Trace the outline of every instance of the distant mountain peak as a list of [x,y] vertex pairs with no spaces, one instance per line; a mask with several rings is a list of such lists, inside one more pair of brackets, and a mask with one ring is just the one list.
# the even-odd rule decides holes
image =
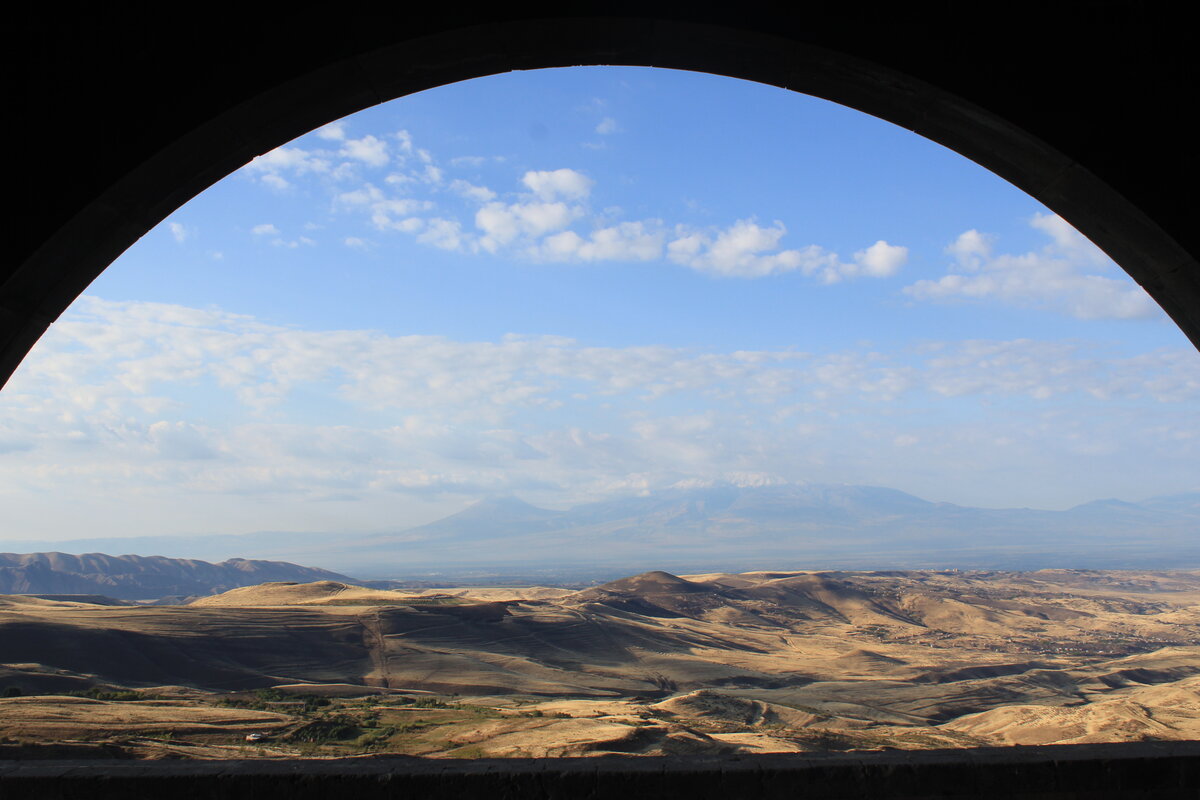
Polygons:
[[460,519],[498,516],[507,517],[543,517],[557,514],[557,512],[535,506],[513,495],[501,495],[483,498],[469,505],[461,511],[451,517]]

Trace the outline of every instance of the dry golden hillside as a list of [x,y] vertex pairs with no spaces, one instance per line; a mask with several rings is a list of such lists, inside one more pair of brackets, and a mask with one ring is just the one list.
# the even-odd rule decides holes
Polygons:
[[[18,597],[0,597],[0,686],[30,696],[124,686],[156,698],[167,684],[196,692],[162,711],[183,732],[208,723],[184,710],[278,686],[286,697],[322,696],[333,708],[302,699],[253,700],[254,710],[283,716],[282,726],[300,729],[334,713],[347,718],[329,729],[355,735],[338,746],[432,755],[722,752],[1109,741],[1196,737],[1200,712],[1200,574],[1193,572],[1091,572],[1055,570],[1029,573],[967,572],[768,572],[677,576],[655,571],[578,592],[545,588],[383,591],[338,582],[270,583],[233,590],[183,606],[114,606]],[[34,737],[55,727],[36,728],[29,713],[48,713],[55,700],[0,705],[0,736]],[[116,736],[89,705],[79,724],[96,736]]]

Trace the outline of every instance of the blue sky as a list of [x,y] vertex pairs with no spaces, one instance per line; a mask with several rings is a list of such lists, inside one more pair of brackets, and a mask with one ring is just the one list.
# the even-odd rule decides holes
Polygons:
[[0,396],[0,463],[11,538],[250,532],[263,529],[377,531],[428,521],[485,495],[510,493],[549,506],[713,481],[879,484],[962,504],[1059,508],[1105,496],[1129,499],[1200,488],[1196,454],[1200,359],[1179,331],[1128,277],[1051,211],[971,162],[920,137],[852,110],[779,89],[695,73],[629,68],[579,68],[506,74],[444,87],[380,106],[320,129],[256,160],[185,205],[116,261],[45,337]]

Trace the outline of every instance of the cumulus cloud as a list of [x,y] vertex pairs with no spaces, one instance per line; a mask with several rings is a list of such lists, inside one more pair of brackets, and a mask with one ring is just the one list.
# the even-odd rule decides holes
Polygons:
[[339,207],[362,210],[368,213],[371,224],[378,230],[396,230],[407,233],[414,233],[423,226],[423,221],[412,215],[433,209],[436,205],[431,201],[408,197],[397,197],[389,195],[369,182],[358,189],[339,193],[335,198],[335,205]]
[[360,161],[372,167],[381,167],[387,165],[390,160],[387,150],[387,142],[372,135],[367,135],[358,139],[345,139],[339,154],[345,157]]
[[488,203],[475,214],[476,227],[484,233],[480,240],[480,246],[489,252],[495,253],[504,245],[511,243],[521,236],[535,239],[566,228],[581,212],[562,202],[535,202],[506,203],[497,202]]
[[467,181],[460,179],[456,179],[450,183],[450,189],[465,198],[480,203],[488,203],[496,198],[496,193],[487,187],[475,185]]
[[331,168],[331,161],[323,154],[292,146],[283,146],[257,157],[244,167],[245,171],[259,178],[261,182],[277,190],[288,189],[291,185],[288,176],[294,178],[314,174],[328,173]]
[[550,261],[653,261],[662,257],[665,235],[658,220],[650,221],[626,222],[592,231],[586,238],[570,230],[549,236],[542,240],[538,253],[541,258]]
[[843,262],[837,254],[814,245],[799,249],[781,249],[781,242],[786,232],[784,224],[778,220],[768,227],[751,220],[739,220],[730,226],[713,232],[679,229],[676,237],[667,246],[668,257],[676,263],[721,277],[755,278],[796,271],[808,276],[815,276],[825,283],[834,283],[846,278],[859,276],[888,277],[895,274],[907,260],[907,248],[890,245],[882,239],[870,247],[855,254],[853,262]]
[[1158,317],[1163,313],[1145,291],[1121,274],[1119,268],[1098,249],[1059,216],[1039,213],[1029,223],[1052,240],[1040,250],[1017,254],[995,253],[996,238],[973,229],[963,233],[945,249],[954,261],[947,275],[935,280],[922,280],[904,288],[905,293],[917,300],[950,301],[992,301],[1020,307],[1046,309],[1082,319],[1129,319]]
[[433,218],[424,223],[420,232],[417,236],[417,241],[443,249],[453,251],[461,250],[464,246],[466,239],[461,228],[461,224],[456,220]]
[[565,168],[551,171],[527,171],[520,181],[542,201],[549,202],[560,198],[568,200],[582,200],[590,194],[594,181],[577,171]]
[[346,137],[346,128],[345,123],[338,121],[329,124],[317,129],[316,134],[319,138],[331,141],[343,141]]
[[861,274],[873,277],[889,277],[897,274],[902,266],[907,262],[908,252],[907,247],[890,245],[886,241],[880,240],[864,250],[855,253],[854,260],[857,269],[844,274]]

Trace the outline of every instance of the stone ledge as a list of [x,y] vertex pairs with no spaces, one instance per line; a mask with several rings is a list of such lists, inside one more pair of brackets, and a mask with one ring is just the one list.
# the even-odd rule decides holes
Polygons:
[[166,798],[170,800],[237,798],[272,800],[415,798],[557,799],[574,797],[636,799],[686,797],[690,800],[866,798],[1024,798],[1040,800],[1110,798],[1157,800],[1200,797],[1200,742],[1149,742],[1129,744],[1062,745],[961,750],[861,752],[820,755],[753,755],[722,757],[627,757],[451,760],[385,756],[331,759],[204,761],[0,761],[0,798],[52,800],[71,798]]

